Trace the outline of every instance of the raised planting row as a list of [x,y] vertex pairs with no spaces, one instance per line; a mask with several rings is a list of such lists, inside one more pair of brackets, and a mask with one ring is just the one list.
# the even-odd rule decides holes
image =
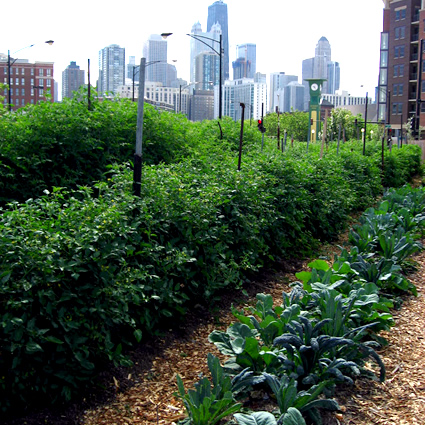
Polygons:
[[[9,205],[0,214],[0,409],[7,410],[19,406],[68,400],[81,394],[81,389],[94,382],[99,372],[112,364],[125,365],[130,363],[126,355],[128,347],[139,342],[144,334],[155,334],[164,326],[178,323],[194,302],[212,303],[220,290],[240,288],[252,275],[278,258],[312,252],[320,241],[333,239],[346,224],[349,213],[374,200],[382,192],[381,173],[376,163],[376,156],[362,156],[356,145],[347,143],[338,156],[331,150],[320,160],[312,145],[310,155],[295,149],[283,155],[279,152],[249,148],[244,154],[243,168],[237,171],[233,149],[227,145],[208,145],[211,150],[181,163],[144,167],[140,199],[132,195],[132,172],[124,167],[111,169],[107,181],[96,184],[95,190],[85,187],[72,191],[59,187],[39,198]],[[420,149],[416,146],[407,146],[388,155],[394,156],[394,166],[406,180],[420,170]]]
[[[422,237],[425,224],[425,190],[407,187],[387,192],[377,208],[369,208],[362,216],[359,223],[350,232],[351,250],[342,249],[341,255],[336,255],[332,266],[322,260],[312,261],[310,272],[301,272],[296,275],[300,281],[293,284],[291,292],[284,293],[280,305],[276,306],[271,295],[258,294],[256,304],[241,311],[231,308],[236,321],[225,331],[213,331],[208,338],[227,359],[222,366],[215,356],[208,354],[208,366],[211,373],[211,380],[205,376],[186,392],[181,377],[177,376],[178,390],[176,396],[182,399],[188,415],[180,424],[209,425],[223,423],[275,425],[303,425],[307,423],[322,424],[321,410],[339,411],[338,403],[332,398],[339,385],[351,385],[356,378],[363,375],[381,381],[385,380],[385,366],[375,350],[387,342],[378,332],[390,329],[394,322],[389,310],[400,303],[400,295],[407,292],[416,295],[416,288],[406,277],[406,272],[414,266],[411,255],[423,248],[418,240]],[[274,409],[252,411],[252,401],[262,402],[269,406],[273,401]]]

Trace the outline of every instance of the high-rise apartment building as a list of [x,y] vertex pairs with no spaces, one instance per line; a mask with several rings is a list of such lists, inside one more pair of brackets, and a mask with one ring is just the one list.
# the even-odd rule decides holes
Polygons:
[[119,45],[113,44],[106,47],[99,51],[99,69],[98,92],[101,97],[107,93],[116,93],[119,86],[123,85],[125,82],[125,48],[121,48]]
[[247,44],[238,45],[237,48],[236,57],[237,57],[236,61],[232,62],[233,74],[233,79],[250,78],[254,78],[256,71],[256,45],[251,43],[245,43]]
[[330,61],[327,65],[327,89],[326,93],[329,94],[335,94],[338,89],[339,91],[340,85],[340,67],[338,62]]
[[241,79],[237,80],[226,80],[223,89],[223,115],[229,116],[236,121],[241,119],[241,113],[242,111],[240,103],[244,103],[247,108],[245,111],[245,118],[259,119],[262,115],[263,106],[267,105],[267,84],[256,79]]
[[155,82],[159,82],[163,84],[163,86],[167,86],[167,40],[163,39],[160,35],[156,34],[152,34],[149,38],[145,43],[143,49],[143,55],[146,59],[146,62],[153,62],[157,61],[159,62],[146,67],[146,71],[145,77],[146,81]]
[[133,80],[133,76],[134,77],[134,81],[137,82],[139,81],[139,73],[138,66],[135,62],[136,60],[135,56],[129,56],[129,61],[127,65],[126,66],[126,78]]
[[210,32],[214,24],[219,23],[221,28],[222,34],[223,61],[223,81],[229,79],[229,48],[228,25],[228,18],[227,5],[222,0],[218,0],[208,7],[207,32]]
[[84,70],[80,70],[80,68],[75,61],[71,61],[67,67],[62,73],[62,98],[73,98],[73,92],[79,90],[81,86],[84,86],[85,82],[85,74]]
[[195,80],[196,84],[194,88],[198,90],[212,90],[214,85],[219,85],[219,73],[220,69],[219,64],[219,57],[213,52],[209,52],[204,52],[197,55],[196,57]]
[[[217,23],[212,26],[210,32],[202,32],[201,24],[198,22],[193,25],[191,32],[192,36],[196,36],[199,38],[191,37],[190,42],[190,82],[202,82],[195,76],[196,68],[196,59],[198,55],[205,52],[209,53],[214,52],[212,53],[217,54],[213,51],[219,51],[219,40],[221,32],[221,26]],[[219,78],[217,82],[218,85]],[[216,41],[209,40],[211,39]]]
[[[53,62],[40,62],[30,63],[25,59],[14,60],[10,68],[10,102],[12,110],[16,110],[28,104],[34,104],[48,100],[53,102],[56,96],[53,68]],[[0,53],[0,69],[3,69],[2,73],[3,77],[1,81],[7,84],[9,76],[8,75],[7,56]],[[5,105],[9,104],[9,91],[6,87],[3,92]]]
[[377,120],[389,123],[393,129],[401,129],[401,125],[409,119],[413,120],[415,124],[415,130],[420,125],[425,126],[425,102],[420,101],[425,99],[425,68],[424,64],[425,56],[424,52],[425,46],[425,0],[384,0],[383,21],[383,30],[381,34],[380,55],[380,66],[377,97],[378,108],[377,115]]
[[269,111],[274,112],[279,105],[279,111],[283,113],[285,109],[284,102],[285,88],[292,82],[298,82],[298,77],[294,75],[286,75],[284,72],[275,73],[270,73],[270,93],[269,100],[270,98]]

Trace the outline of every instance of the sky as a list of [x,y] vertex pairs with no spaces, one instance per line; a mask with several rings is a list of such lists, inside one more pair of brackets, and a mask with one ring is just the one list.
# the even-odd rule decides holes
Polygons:
[[[54,77],[58,83],[60,99],[62,73],[72,60],[86,72],[86,83],[89,58],[91,82],[94,86],[98,75],[98,57],[101,49],[112,44],[117,44],[126,49],[126,64],[129,56],[135,56],[137,65],[143,53],[143,44],[151,34],[174,33],[168,39],[168,62],[176,65],[178,77],[189,81],[190,38],[185,34],[190,33],[194,23],[200,22],[204,32],[207,28],[208,7],[214,0],[179,1],[173,0],[106,1],[92,0],[55,1],[37,0],[22,0],[18,2],[3,2],[0,47],[0,53],[7,54],[8,50],[14,58],[54,62]],[[228,8],[229,51],[230,62],[236,59],[236,48],[238,44],[255,43],[257,47],[257,71],[268,75],[273,72],[284,72],[289,75],[297,75],[301,83],[303,59],[314,57],[316,44],[322,36],[326,37],[331,46],[332,61],[339,62],[341,71],[341,89],[355,96],[365,96],[367,92],[373,98],[378,83],[380,34],[383,22],[383,0],[263,0],[259,2],[250,2],[239,0],[224,0]],[[45,44],[46,40],[55,40],[52,46]],[[230,77],[234,76],[230,64]]]

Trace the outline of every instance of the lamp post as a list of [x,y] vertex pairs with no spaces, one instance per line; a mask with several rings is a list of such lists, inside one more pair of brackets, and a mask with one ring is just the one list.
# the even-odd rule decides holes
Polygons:
[[[222,115],[222,61],[223,57],[222,38],[222,34],[220,34],[218,42],[216,39],[204,36],[189,34],[185,34],[188,36],[206,45],[215,53],[219,56],[219,69],[220,67],[219,74],[219,118],[221,121]],[[206,42],[201,39],[208,40],[219,44],[219,49],[218,51],[213,47]],[[162,33],[161,36],[165,39],[173,33]]]
[[136,142],[134,160],[133,187],[134,196],[141,196],[141,183],[142,161],[142,146],[143,132],[144,110],[144,100],[145,78],[145,69],[146,67],[154,64],[166,62],[161,60],[146,62],[146,58],[142,57],[139,66],[139,87],[138,104],[137,117]]
[[[367,126],[367,116],[368,98],[368,92],[366,92],[366,96],[365,111],[365,122],[364,131],[363,136],[364,134],[363,145],[363,155],[367,154],[366,153],[366,144]],[[362,130],[363,132],[363,129]]]
[[[136,73],[135,69],[140,67],[139,65],[135,66],[133,64],[132,73],[132,100],[134,103],[135,93],[135,77]],[[139,69],[136,71],[139,72]],[[140,97],[140,92],[139,95]],[[140,76],[139,77],[140,79]],[[143,94],[144,96],[144,93]]]
[[[11,68],[15,62],[16,62],[17,58],[13,59],[13,62],[11,56],[10,51],[9,49],[8,52],[8,57],[7,64],[8,74],[7,78],[8,84],[8,109],[10,112],[12,107],[11,102]],[[25,49],[33,47],[36,44],[32,44],[29,46],[27,46],[16,51],[13,54]],[[44,42],[47,44],[51,45],[55,42],[53,40],[49,40]]]

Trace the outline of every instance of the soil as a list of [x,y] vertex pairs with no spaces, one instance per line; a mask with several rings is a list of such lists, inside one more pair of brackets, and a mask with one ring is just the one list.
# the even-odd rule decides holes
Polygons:
[[[185,417],[185,411],[181,403],[172,394],[177,391],[176,374],[182,376],[186,389],[192,387],[202,373],[209,376],[206,360],[208,352],[220,356],[214,345],[208,342],[208,335],[215,329],[224,329],[235,320],[230,311],[232,303],[240,308],[253,302],[258,292],[271,293],[278,303],[281,298],[282,291],[290,291],[289,283],[296,280],[295,273],[308,268],[309,258],[302,261],[284,261],[276,265],[275,270],[263,274],[262,278],[249,284],[248,297],[240,293],[223,294],[211,311],[200,305],[195,306],[187,316],[185,322],[173,329],[165,331],[162,336],[147,341],[130,354],[135,366],[129,368],[117,368],[106,371],[99,377],[99,387],[88,389],[78,402],[59,408],[26,412],[24,407],[20,416],[0,423],[11,425],[101,425],[172,424]],[[324,425],[378,424],[382,425],[425,424],[425,328],[424,324],[425,298],[425,251],[414,256],[418,269],[408,277],[418,288],[418,297],[406,296],[400,310],[392,311],[396,324],[389,332],[382,333],[390,344],[379,352],[386,366],[387,378],[384,384],[359,378],[352,387],[339,387],[335,397],[342,411],[325,415]],[[322,255],[333,260],[333,253],[339,253],[338,247],[344,239],[344,234],[337,244],[323,246]]]

